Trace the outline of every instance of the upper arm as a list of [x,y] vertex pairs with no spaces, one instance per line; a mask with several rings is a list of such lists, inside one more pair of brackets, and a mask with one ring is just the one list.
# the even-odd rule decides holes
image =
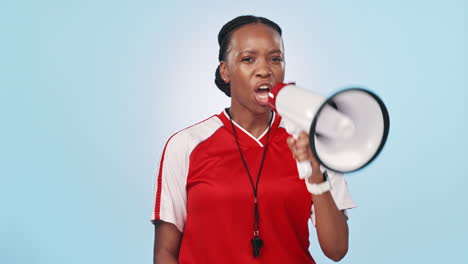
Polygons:
[[177,263],[182,234],[174,224],[162,221],[156,221],[155,226],[154,246],[153,263]]
[[347,215],[346,210],[339,210],[342,212],[343,216],[343,217],[345,220],[346,222],[348,220],[348,216]]

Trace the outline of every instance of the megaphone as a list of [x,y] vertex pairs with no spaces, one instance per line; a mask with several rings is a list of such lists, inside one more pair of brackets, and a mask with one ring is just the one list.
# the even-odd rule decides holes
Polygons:
[[[356,171],[366,166],[376,158],[384,146],[389,132],[389,115],[384,103],[377,95],[368,90],[361,88],[352,88],[339,91],[327,98],[321,95],[299,87],[292,83],[279,83],[273,87],[269,94],[269,106],[282,117],[287,132],[297,138],[301,131],[309,132],[311,150],[319,163],[329,170],[343,173]],[[298,162],[298,169],[300,178],[307,178],[313,173],[309,161]]]

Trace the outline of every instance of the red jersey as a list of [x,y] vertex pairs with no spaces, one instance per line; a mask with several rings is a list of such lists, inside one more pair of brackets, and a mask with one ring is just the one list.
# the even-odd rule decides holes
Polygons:
[[[266,154],[258,188],[258,201],[260,221],[260,237],[264,243],[258,258],[253,257],[251,241],[253,237],[254,213],[254,196],[249,177],[243,164],[234,137],[230,120],[225,111],[175,134],[168,141],[164,149],[157,173],[155,206],[152,221],[160,220],[174,224],[183,233],[179,255],[179,264],[217,264],[282,263],[315,263],[309,252],[309,237],[308,222],[312,212],[312,196],[307,190],[304,181],[299,179],[296,162],[286,142],[288,134],[281,124],[281,118],[275,115],[272,121]],[[256,181],[267,137],[267,129],[259,138],[255,138],[240,126],[234,123],[240,146],[254,182]],[[344,177],[333,177],[332,186],[337,195],[332,194],[339,209],[347,209],[355,206],[349,195]]]

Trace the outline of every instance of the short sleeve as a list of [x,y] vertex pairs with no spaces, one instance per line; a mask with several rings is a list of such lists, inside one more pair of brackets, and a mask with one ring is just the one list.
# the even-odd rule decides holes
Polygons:
[[214,134],[223,124],[217,116],[213,116],[194,125],[184,129],[176,133],[169,139],[164,148],[157,170],[157,175],[155,183],[155,200],[152,221],[154,223],[158,220],[160,220],[174,224],[183,233],[187,215],[187,180],[189,172],[190,158],[194,149],[202,142]]
[[157,167],[157,174],[155,182],[155,200],[152,221],[154,223],[158,220],[160,220],[174,224],[178,229],[179,231],[183,232],[187,213],[186,206],[187,199],[186,188],[186,182],[188,171],[189,155],[187,152],[186,140],[177,135],[170,138],[166,144]]
[[[334,172],[330,170],[327,170],[328,175],[331,186],[331,191],[330,191],[336,205],[339,210],[345,210],[350,209],[356,207],[355,203],[352,199],[344,176],[342,173]],[[315,227],[315,210],[312,204],[311,213],[311,219]]]

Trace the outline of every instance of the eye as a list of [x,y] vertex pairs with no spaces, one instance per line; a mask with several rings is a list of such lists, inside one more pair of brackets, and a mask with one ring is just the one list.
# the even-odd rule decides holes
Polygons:
[[281,57],[272,57],[272,61],[275,62],[283,62],[283,58]]
[[251,57],[244,57],[240,60],[243,62],[253,62],[253,58]]

